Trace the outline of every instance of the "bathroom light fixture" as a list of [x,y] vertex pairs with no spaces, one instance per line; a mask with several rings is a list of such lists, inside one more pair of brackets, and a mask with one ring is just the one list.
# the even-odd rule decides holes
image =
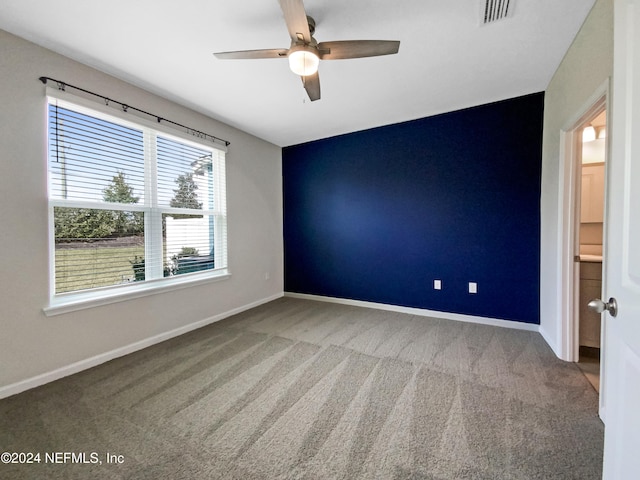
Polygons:
[[606,128],[607,127],[603,126],[599,128],[597,132],[597,139],[605,139],[606,137]]
[[582,137],[582,141],[584,142],[588,142],[593,141],[596,139],[596,133],[595,129],[591,124],[583,129]]
[[296,74],[302,76],[307,76],[315,74],[317,72],[319,63],[319,58],[313,48],[304,45],[300,45],[291,48],[288,56],[290,69]]

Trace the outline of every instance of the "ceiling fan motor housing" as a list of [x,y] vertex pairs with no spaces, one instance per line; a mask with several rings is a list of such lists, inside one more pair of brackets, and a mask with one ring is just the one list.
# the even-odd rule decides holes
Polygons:
[[306,16],[309,28],[310,34],[311,35],[313,35],[315,32],[316,23],[314,19],[310,16],[308,15]]

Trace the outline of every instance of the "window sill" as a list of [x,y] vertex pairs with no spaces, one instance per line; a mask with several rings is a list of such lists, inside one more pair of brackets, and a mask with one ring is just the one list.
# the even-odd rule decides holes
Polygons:
[[227,269],[209,273],[189,274],[182,276],[176,276],[170,279],[160,279],[114,287],[59,295],[50,300],[50,304],[42,310],[49,317],[110,304],[117,303],[133,299],[220,281],[228,279],[231,275]]

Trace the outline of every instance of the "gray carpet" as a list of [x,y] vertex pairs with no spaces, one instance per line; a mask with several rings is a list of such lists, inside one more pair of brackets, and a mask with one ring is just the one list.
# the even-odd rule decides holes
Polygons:
[[[0,464],[1,479],[548,479],[600,479],[602,463],[603,426],[597,415],[598,395],[575,365],[558,360],[538,333],[450,321],[288,298],[283,298],[215,324],[67,378],[0,401],[0,452],[41,452],[41,463],[28,465]],[[89,462],[93,451],[103,463],[46,463],[46,452],[85,452]],[[106,454],[122,455],[122,463],[106,463]]]

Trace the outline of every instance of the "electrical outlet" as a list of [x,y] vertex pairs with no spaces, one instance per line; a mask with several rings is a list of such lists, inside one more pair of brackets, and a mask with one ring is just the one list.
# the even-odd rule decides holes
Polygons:
[[477,283],[475,282],[469,282],[468,287],[469,285],[469,293],[474,294],[476,294],[478,290],[477,287]]
[[270,279],[270,275],[269,272],[265,272],[264,277],[265,281]]
[[434,280],[433,287],[436,290],[441,290],[442,286],[441,284],[441,280],[437,279],[439,280]]

